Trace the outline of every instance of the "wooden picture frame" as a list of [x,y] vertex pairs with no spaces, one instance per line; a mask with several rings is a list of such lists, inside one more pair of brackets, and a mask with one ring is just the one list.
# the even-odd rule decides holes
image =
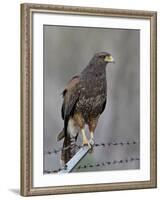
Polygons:
[[[127,10],[111,9],[103,8],[77,7],[56,5],[34,4],[24,3],[26,4],[21,4],[21,195],[25,196],[38,195],[60,194],[71,193],[91,192],[115,190],[155,188],[157,185],[157,13],[152,11]],[[149,106],[150,110],[150,124],[148,124],[150,131],[150,154],[149,158],[150,162],[149,166],[150,168],[150,176],[149,180],[132,181],[104,183],[81,184],[54,186],[44,186],[38,187],[33,185],[33,164],[34,160],[33,151],[33,133],[33,99],[34,95],[33,84],[33,79],[35,75],[33,71],[33,17],[34,13],[44,14],[46,13],[51,15],[56,14],[61,15],[84,16],[109,18],[130,19],[144,20],[150,23],[150,37],[149,41],[150,51],[150,75],[149,73],[150,81],[150,102]]]

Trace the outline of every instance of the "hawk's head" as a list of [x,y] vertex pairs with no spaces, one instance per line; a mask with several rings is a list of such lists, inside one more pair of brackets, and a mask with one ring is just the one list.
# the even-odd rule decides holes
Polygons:
[[113,59],[112,55],[106,52],[98,52],[100,53],[96,53],[92,59],[92,61],[97,65],[101,65],[99,64],[103,65],[101,64],[106,65],[108,63],[114,63],[114,59]]
[[93,56],[97,58],[95,59],[97,59],[104,62],[109,63],[114,63],[114,60],[111,54],[106,52],[101,52],[97,53]]

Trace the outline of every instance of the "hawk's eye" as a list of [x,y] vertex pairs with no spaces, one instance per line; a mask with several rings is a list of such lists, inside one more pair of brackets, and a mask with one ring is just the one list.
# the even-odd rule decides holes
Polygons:
[[105,55],[100,55],[100,58],[104,59],[105,57]]

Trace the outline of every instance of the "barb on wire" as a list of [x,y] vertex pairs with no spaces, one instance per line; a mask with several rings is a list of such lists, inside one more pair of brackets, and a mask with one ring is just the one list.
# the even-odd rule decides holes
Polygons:
[[[120,146],[124,146],[135,145],[139,143],[138,141],[130,141],[132,142],[128,141],[121,142],[123,141],[119,142],[114,142],[102,143],[104,142],[100,143],[95,143],[93,147],[105,147]],[[54,149],[50,151],[45,152],[45,154],[49,154],[47,155],[53,154],[57,154],[62,151],[65,150],[69,149],[71,146],[72,145],[68,145],[68,146],[63,148],[62,146],[62,148]],[[79,145],[75,144],[75,145],[79,150],[82,146],[83,145]]]

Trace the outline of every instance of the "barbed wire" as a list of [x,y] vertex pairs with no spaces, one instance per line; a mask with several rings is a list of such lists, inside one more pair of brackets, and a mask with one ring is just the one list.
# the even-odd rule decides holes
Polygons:
[[[119,164],[117,165],[128,163],[140,161],[140,158],[135,158],[131,157],[129,158],[117,160],[107,161],[97,162],[93,164],[89,163],[84,165],[80,165],[77,167],[75,168],[79,170],[84,169],[98,167],[102,167],[106,166],[107,167],[112,165],[116,165]],[[59,168],[55,170],[53,169],[48,170],[44,170],[45,175],[46,174],[57,173],[66,168],[66,166],[63,168]]]
[[[102,143],[104,142],[99,143],[95,143],[93,146],[94,148],[97,147],[105,147],[120,146],[126,146],[139,144],[139,142],[137,141],[127,141],[121,142],[123,141],[119,142],[117,142],[113,141],[115,142]],[[44,153],[49,155],[52,154],[57,154],[62,151],[67,150],[71,147],[73,148],[73,144],[71,145],[66,146],[68,147],[57,148],[59,149],[54,149],[50,151],[47,151]],[[75,144],[75,147],[79,149],[82,148],[82,145],[79,145]]]
[[123,160],[124,159],[109,161],[98,162],[94,164],[92,164],[88,163],[88,164],[81,166],[83,165],[79,165],[77,169],[81,169],[90,168],[97,167],[106,166],[120,164],[132,162],[141,160],[139,158],[135,158],[131,157],[131,158]]
[[[71,145],[66,146],[68,147],[57,148],[59,149],[54,149],[50,151],[45,152],[45,154],[56,154],[62,151],[68,150],[71,146],[73,148],[73,144]],[[74,145],[74,146],[78,148],[79,149],[83,146],[75,144]]]

